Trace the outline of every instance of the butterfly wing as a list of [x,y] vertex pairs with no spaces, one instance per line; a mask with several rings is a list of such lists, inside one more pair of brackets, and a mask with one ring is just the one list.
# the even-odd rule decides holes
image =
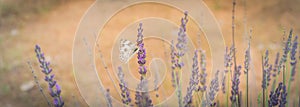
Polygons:
[[128,40],[122,39],[120,41],[120,58],[121,62],[126,63],[127,63],[132,56],[134,56],[134,55],[137,51],[138,50],[135,45],[136,44],[134,44]]

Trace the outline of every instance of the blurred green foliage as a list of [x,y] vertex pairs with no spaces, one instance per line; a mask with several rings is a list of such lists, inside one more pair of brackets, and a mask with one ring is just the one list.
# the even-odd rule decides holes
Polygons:
[[23,21],[33,19],[35,15],[42,14],[49,11],[52,7],[53,8],[61,3],[62,3],[66,0],[6,0],[2,1],[0,0],[0,30],[4,28],[7,28],[18,27]]

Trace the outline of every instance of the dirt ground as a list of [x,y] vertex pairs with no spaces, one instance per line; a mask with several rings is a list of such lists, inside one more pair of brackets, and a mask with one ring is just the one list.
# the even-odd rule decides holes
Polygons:
[[[94,1],[92,0],[77,0],[75,1],[67,2],[63,3],[44,14],[41,14],[33,20],[26,21],[22,26],[16,28],[5,30],[0,32],[0,104],[4,107],[20,107],[45,106],[46,102],[43,99],[37,87],[25,92],[20,90],[20,86],[33,80],[32,75],[26,63],[28,60],[32,62],[36,71],[39,71],[35,56],[34,49],[35,44],[39,44],[50,60],[54,71],[55,77],[60,85],[62,86],[62,95],[66,103],[67,107],[76,105],[83,106],[88,106],[81,97],[77,88],[72,70],[72,53],[73,41],[76,30],[81,18]],[[252,55],[255,68],[253,74],[257,74],[252,78],[257,78],[257,84],[261,79],[260,73],[261,52],[266,49],[271,49],[271,62],[274,58],[277,50],[281,50],[281,42],[284,29],[288,31],[290,28],[294,28],[295,34],[300,33],[300,23],[296,21],[300,18],[300,0],[289,0],[286,2],[281,2],[284,0],[267,0],[263,2],[260,0],[247,0],[247,27],[253,29],[252,48]],[[232,5],[231,0],[204,0],[204,1],[212,11],[220,25],[227,46],[231,44],[231,13]],[[244,59],[244,53],[247,43],[246,37],[244,35],[244,16],[245,14],[242,0],[237,3],[236,36],[238,59]],[[41,73],[37,73],[40,81],[43,81]],[[243,60],[238,60],[239,64],[243,64]],[[245,87],[245,84],[241,84],[241,87]],[[43,88],[47,86],[42,83]],[[258,83],[256,88],[261,86]],[[105,3],[104,5],[109,5],[109,3]],[[125,18],[119,20],[126,20],[126,16]]]

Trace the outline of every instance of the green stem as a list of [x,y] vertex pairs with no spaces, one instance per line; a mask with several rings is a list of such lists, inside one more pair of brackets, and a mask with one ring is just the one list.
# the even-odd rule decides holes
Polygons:
[[249,75],[247,70],[246,74],[247,72],[246,77],[246,107],[248,107],[248,97],[249,91],[248,87],[249,89],[249,83],[248,85],[249,80],[248,82],[249,78],[248,74]]
[[290,94],[291,88],[290,90],[291,86],[291,82],[292,83],[291,79],[292,75],[292,70],[290,70],[290,76],[288,81],[288,85],[287,98],[287,107],[289,107],[289,100]]
[[263,103],[263,107],[265,107],[265,89],[263,87],[263,100],[262,98]]
[[286,79],[285,75],[286,67],[284,66],[282,73],[283,71],[283,84],[286,85],[285,82],[286,84]]
[[[262,73],[263,79],[265,78],[264,65],[264,59],[262,55]],[[263,87],[262,86],[263,90],[263,100],[262,98],[263,103],[263,107],[265,107],[265,88]],[[264,84],[263,82],[262,84]],[[265,80],[263,80],[263,81],[264,81]]]
[[229,77],[231,77],[230,74],[231,71],[229,71],[227,75],[228,75],[227,84],[226,98],[226,107],[230,106],[229,105],[229,97],[228,99],[229,95],[230,81],[231,78]]
[[268,87],[267,85],[265,92],[266,90],[265,96],[266,100],[265,101],[265,106],[268,107]]

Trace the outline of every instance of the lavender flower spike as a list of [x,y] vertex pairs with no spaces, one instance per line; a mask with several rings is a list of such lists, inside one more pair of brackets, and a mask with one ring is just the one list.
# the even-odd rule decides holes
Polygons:
[[170,53],[171,59],[171,68],[172,72],[171,70],[172,80],[171,79],[172,83],[172,86],[175,87],[176,87],[176,83],[175,78],[178,78],[176,77],[175,76],[176,62],[175,56],[176,56],[175,48],[174,47],[174,43],[172,39],[171,43],[171,47],[170,45],[171,51],[171,55]]
[[282,64],[286,63],[287,59],[287,56],[288,54],[291,50],[291,44],[293,32],[293,28],[292,30],[291,28],[290,33],[287,40],[285,44],[285,46],[283,50],[284,52],[280,61],[278,73],[279,74],[281,69],[284,65]]
[[296,57],[298,45],[298,36],[295,36],[295,39],[294,39],[292,47],[290,56],[291,62],[290,61],[291,67],[291,77],[290,78],[292,82],[294,80],[294,78],[296,71],[297,60]]
[[112,103],[112,99],[110,94],[110,90],[108,88],[105,93],[105,97],[106,97],[108,102],[107,103],[107,107],[113,107]]
[[151,107],[153,106],[152,101],[150,98],[147,87],[147,79],[145,79],[145,76],[147,72],[147,69],[145,65],[146,63],[146,59],[145,61],[146,55],[146,51],[144,47],[143,38],[143,33],[142,35],[143,29],[142,30],[142,25],[140,22],[138,30],[138,34],[137,37],[138,37],[137,41],[137,45],[139,48],[138,57],[137,55],[139,67],[139,73],[141,74],[140,83],[138,85],[137,90],[139,90],[143,92],[136,91],[135,98],[136,102],[134,103],[139,107]]
[[201,71],[199,76],[200,78],[200,84],[202,85],[199,85],[198,90],[198,91],[202,91],[202,92],[206,91],[207,86],[206,85],[206,79],[207,75],[206,70],[206,58],[205,51],[201,51],[201,56],[200,61]]
[[143,37],[142,33],[143,29],[142,28],[142,24],[140,24],[138,30],[138,35],[137,44],[139,49],[137,59],[138,57],[139,71],[139,72],[142,76],[143,79],[144,75],[146,75],[147,71],[146,66],[144,65],[146,62],[145,57],[146,59],[146,50],[144,48]]
[[226,94],[226,75],[224,73],[224,77],[223,75],[221,86],[223,87],[221,87],[222,89],[222,93],[225,94]]
[[120,80],[119,87],[120,85],[122,99],[122,103],[126,105],[129,105],[131,102],[130,92],[128,88],[127,89],[127,84],[125,80],[124,79],[124,74],[121,67],[118,67],[118,77]]
[[176,47],[178,50],[177,56],[182,57],[180,56],[184,56],[185,52],[186,50],[187,52],[187,40],[186,35],[187,37],[186,32],[186,25],[188,21],[188,17],[187,19],[188,14],[187,12],[183,13],[185,14],[185,17],[181,19],[181,24],[178,34],[178,44],[177,42]]
[[272,65],[269,64],[269,53],[268,49],[265,53],[263,64],[263,70],[264,74],[263,72],[264,76],[263,74],[262,88],[266,89],[269,85],[269,81],[271,80],[270,75],[271,75]]
[[61,95],[60,97],[61,92],[61,88],[56,82],[54,79],[54,74],[50,75],[50,74],[52,71],[52,69],[48,66],[50,66],[50,62],[46,61],[44,55],[44,53],[42,53],[41,48],[37,45],[36,44],[35,49],[36,55],[40,64],[40,69],[41,67],[42,71],[45,75],[45,81],[48,82],[48,87],[50,94],[53,99],[53,103],[55,107],[63,107],[64,105],[64,100],[63,102]]
[[283,83],[279,83],[279,85],[276,89],[275,92],[271,91],[269,96],[269,100],[268,103],[269,107],[277,106],[279,103],[279,99],[280,93],[283,87]]
[[192,102],[193,95],[192,97],[193,90],[194,92],[196,89],[196,87],[199,83],[199,79],[198,75],[199,73],[198,58],[198,51],[197,49],[194,53],[192,69],[192,73],[190,77],[189,85],[187,89],[187,93],[184,99],[184,105],[187,106],[191,106]]
[[216,97],[216,95],[219,90],[219,81],[218,77],[219,71],[217,71],[215,75],[215,78],[211,81],[208,93],[206,97],[209,97],[206,99],[208,99],[207,103],[209,104],[207,105],[216,105],[216,103],[214,101]]
[[273,72],[272,76],[275,77],[276,77],[277,73],[279,69],[278,70],[279,66],[279,59],[280,55],[279,51],[276,55],[275,64],[274,62]]
[[287,99],[287,92],[286,87],[287,86],[283,85],[282,90],[280,94],[281,100],[280,98],[279,107],[285,107],[285,105],[287,102],[286,97]]
[[249,68],[249,64],[251,60],[250,51],[250,43],[246,51],[245,55],[245,59],[244,64],[245,68],[244,73],[247,74],[248,74]]
[[241,71],[241,66],[238,66],[237,72],[236,70],[234,73],[234,75],[232,81],[232,88],[231,92],[232,96],[231,95],[230,99],[233,103],[237,102],[238,99],[237,98],[239,95],[239,89],[240,79],[239,78],[241,74],[240,69]]

